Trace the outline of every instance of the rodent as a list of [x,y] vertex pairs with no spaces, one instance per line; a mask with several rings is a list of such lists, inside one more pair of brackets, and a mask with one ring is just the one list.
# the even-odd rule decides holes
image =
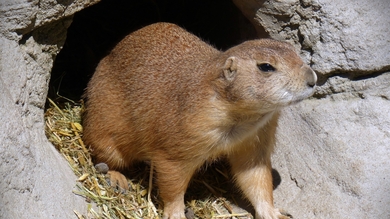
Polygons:
[[257,219],[288,218],[273,207],[273,191],[270,156],[273,151],[278,117],[281,108],[300,101],[312,95],[315,88],[317,77],[314,71],[302,61],[289,43],[268,39],[246,41],[223,52],[216,49],[192,34],[174,24],[168,23],[157,23],[145,27],[128,35],[104,58],[100,62],[85,91],[86,107],[83,119],[84,134],[83,139],[92,149],[96,162],[104,162],[112,169],[119,171],[128,168],[137,161],[150,161],[155,168],[160,197],[164,204],[163,219],[184,219],[184,195],[193,174],[206,162],[224,156],[230,162],[235,181],[254,207]]

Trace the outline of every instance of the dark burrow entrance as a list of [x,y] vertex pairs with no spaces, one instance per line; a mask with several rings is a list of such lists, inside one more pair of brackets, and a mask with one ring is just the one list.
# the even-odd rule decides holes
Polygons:
[[104,0],[99,3],[83,10],[75,15],[72,25],[68,29],[67,39],[62,50],[58,55],[53,66],[49,88],[49,97],[58,101],[62,99],[57,94],[73,100],[79,100],[82,93],[98,62],[126,35],[146,25],[157,22],[171,22],[183,27],[217,48],[223,50],[240,43],[245,40],[256,38],[256,33],[251,24],[231,1],[221,0],[158,0],[141,0],[137,1],[119,0]]

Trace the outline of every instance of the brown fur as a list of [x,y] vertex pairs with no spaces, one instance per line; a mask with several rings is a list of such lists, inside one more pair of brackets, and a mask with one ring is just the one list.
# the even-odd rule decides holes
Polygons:
[[[174,24],[164,23],[157,23],[139,30],[127,36],[99,64],[89,84],[85,95],[88,99],[84,119],[84,141],[92,147],[96,161],[107,163],[111,169],[129,168],[135,161],[152,161],[157,175],[157,182],[164,205],[164,218],[177,219],[184,219],[184,193],[194,172],[204,163],[224,155],[228,157],[237,183],[256,209],[256,218],[273,219],[284,217],[273,206],[271,166],[270,156],[273,150],[278,111],[282,107],[299,101],[311,95],[316,82],[316,75],[298,56],[291,45],[282,42],[266,39],[245,42],[224,52],[220,52]],[[259,66],[264,63],[270,63],[276,70],[269,72],[260,71]]]

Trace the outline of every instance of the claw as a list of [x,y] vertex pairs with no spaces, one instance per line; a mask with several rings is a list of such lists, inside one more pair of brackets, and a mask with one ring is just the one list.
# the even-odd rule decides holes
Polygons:
[[282,209],[276,209],[279,213],[278,218],[281,219],[293,219],[293,216],[286,211]]

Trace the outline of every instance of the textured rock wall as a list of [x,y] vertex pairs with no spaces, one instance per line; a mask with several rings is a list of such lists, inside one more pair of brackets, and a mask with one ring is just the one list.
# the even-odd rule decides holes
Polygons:
[[75,177],[65,161],[47,140],[44,133],[44,123],[43,116],[49,79],[53,61],[65,41],[66,31],[71,22],[71,17],[66,17],[93,3],[93,1],[53,1],[1,0],[0,5],[0,121],[1,126],[0,137],[0,195],[0,218],[75,218],[73,211],[85,212],[85,201],[72,193],[75,183]]
[[[278,206],[286,208],[298,218],[390,218],[390,196],[389,192],[390,184],[390,146],[390,104],[388,99],[382,97],[389,96],[390,74],[384,74],[375,78],[365,80],[360,83],[354,83],[366,88],[360,92],[363,98],[358,97],[353,94],[334,94],[329,98],[308,100],[303,103],[285,110],[280,122],[277,151],[273,159],[274,168],[278,170],[282,178],[282,182],[275,192],[275,199]],[[343,80],[339,78],[331,78],[330,81]]]
[[281,174],[282,182],[275,192],[276,205],[287,210],[297,218],[390,218],[390,63],[390,8],[388,0],[375,0],[371,1],[357,0],[336,1],[328,0],[287,0],[285,1],[267,1],[256,11],[254,20],[260,24],[271,37],[292,42],[302,51],[302,55],[319,75],[319,87],[314,97],[283,111],[278,132],[278,143],[276,153],[273,158],[273,166]]
[[390,69],[390,54],[388,49],[390,32],[389,25],[389,2],[385,0],[375,0],[371,1],[357,0],[349,0],[337,2],[329,0],[291,0],[287,1],[268,1],[258,10],[254,19],[260,24],[269,32],[271,37],[278,39],[288,40],[298,45],[302,50],[303,54],[308,62],[310,62],[314,70],[321,75],[333,74],[339,72],[347,72],[355,76],[363,74],[381,71],[385,71]]

